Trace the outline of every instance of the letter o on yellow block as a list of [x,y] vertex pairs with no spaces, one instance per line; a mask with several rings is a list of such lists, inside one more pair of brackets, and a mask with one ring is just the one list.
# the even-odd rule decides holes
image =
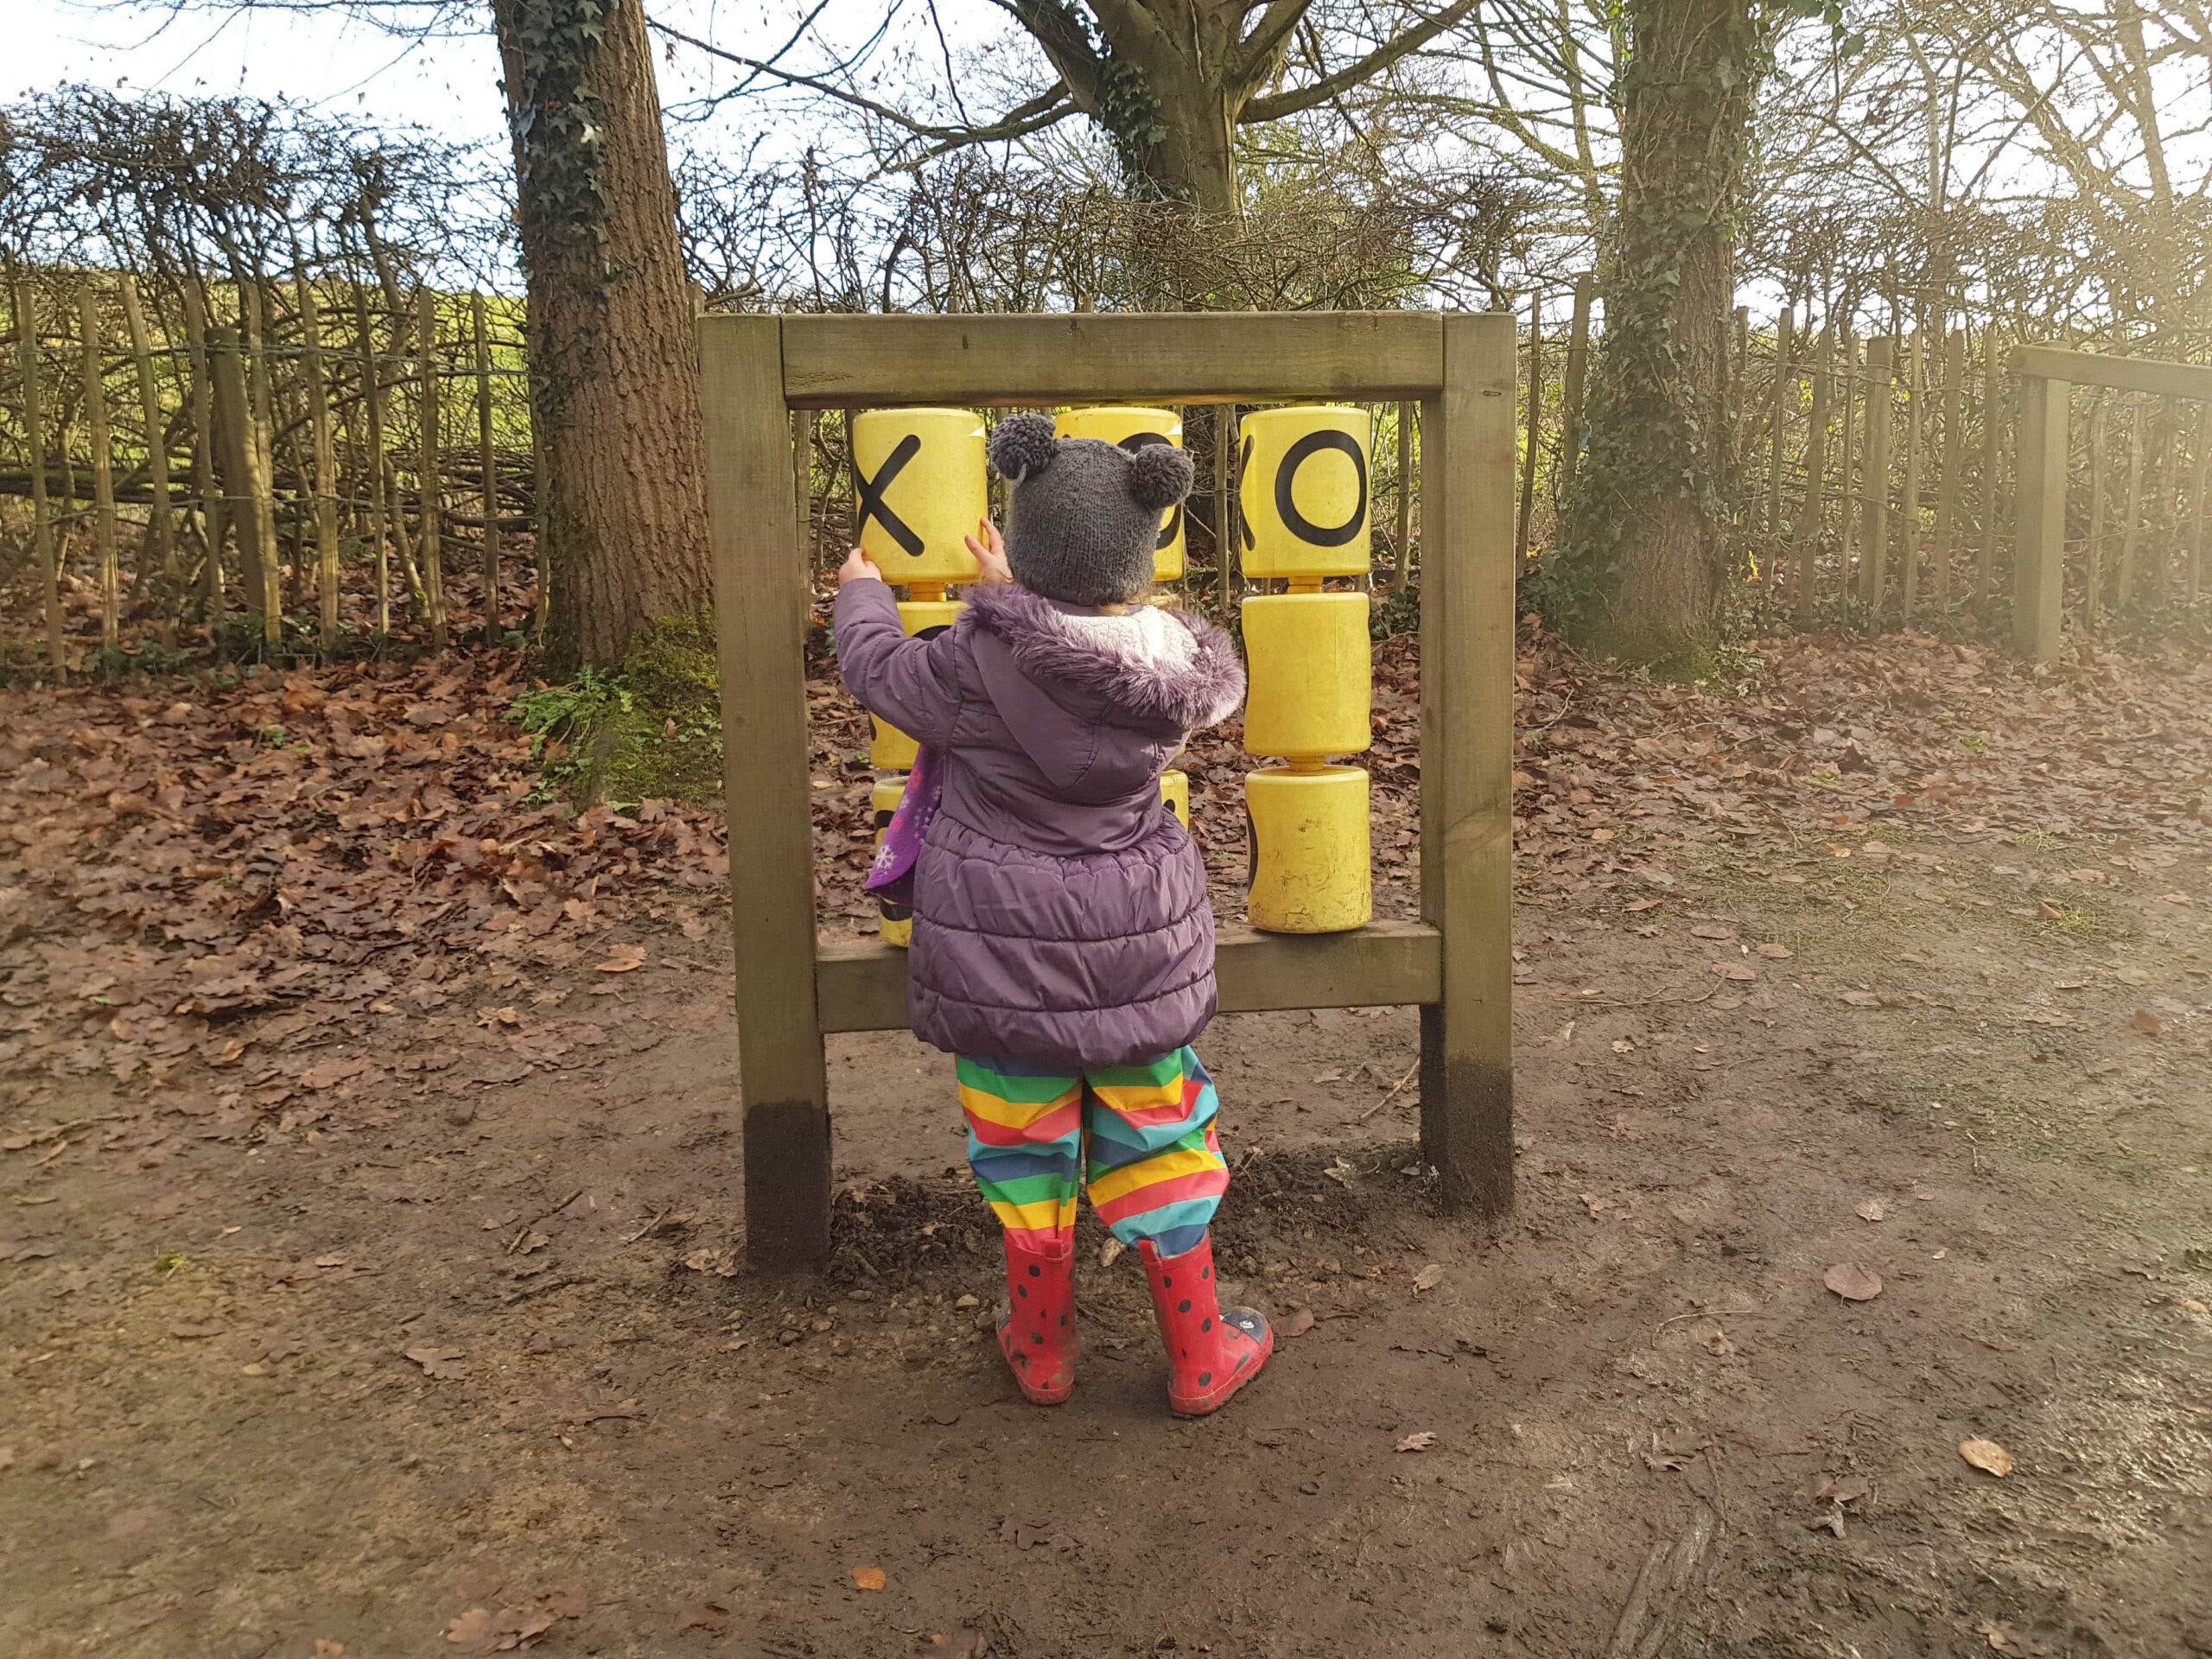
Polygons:
[[[879,718],[871,716],[874,734],[869,751],[870,766],[879,770],[906,771],[913,766],[918,751],[915,740]],[[900,603],[898,607],[902,627],[909,637],[931,637],[951,626],[962,607],[957,601],[912,601]]]
[[[903,777],[878,780],[870,791],[875,844],[880,845],[904,793],[906,780]],[[911,908],[879,899],[879,931],[886,944],[902,948],[910,947],[912,925]]]
[[1257,930],[1300,935],[1351,931],[1366,925],[1373,915],[1369,774],[1357,767],[1331,766],[1314,771],[1269,770],[1247,774],[1244,788],[1250,827],[1252,880],[1247,902],[1250,924]]
[[[1059,437],[1096,439],[1132,450],[1149,442],[1164,442],[1180,448],[1184,446],[1180,416],[1169,409],[1128,406],[1109,406],[1065,410],[1056,416],[1055,429]],[[1158,582],[1179,581],[1185,570],[1185,509],[1179,503],[1165,512],[1154,556],[1154,579]]]
[[937,584],[973,582],[978,569],[963,543],[988,512],[984,427],[979,415],[963,410],[915,408],[863,410],[852,419],[852,442],[856,476],[859,543],[892,582]]
[[1370,416],[1358,407],[1316,405],[1268,409],[1243,417],[1240,450],[1239,507],[1245,531],[1242,569],[1248,577],[1282,577],[1296,582],[1366,574],[1371,563],[1369,535]]
[[1243,744],[1252,753],[1306,761],[1364,751],[1370,746],[1371,661],[1369,600],[1362,592],[1255,595],[1242,601],[1243,630],[1249,664]]

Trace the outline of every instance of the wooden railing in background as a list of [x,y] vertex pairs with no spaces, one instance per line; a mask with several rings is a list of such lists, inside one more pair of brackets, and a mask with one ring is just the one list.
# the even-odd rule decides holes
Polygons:
[[[2140,419],[2131,423],[2120,554],[2108,596],[2103,556],[2108,529],[2107,401],[2100,397],[2090,416],[2088,456],[2092,500],[2083,559],[2075,573],[2076,614],[2082,625],[2094,629],[2111,602],[2196,607],[2203,598],[2208,543],[2208,413],[2212,411],[2212,367],[2038,346],[2023,346],[2013,353],[2011,367],[2020,381],[2022,403],[2015,474],[2018,482],[2013,635],[2017,651],[2034,661],[2048,661],[2061,650],[2069,588],[2067,560],[2073,397],[2075,387],[2159,398],[2165,406],[2160,429],[2151,436],[2169,486],[2145,500],[2145,429]],[[2186,459],[2192,482],[2185,495],[2176,486],[2183,470],[2175,403],[2195,403],[2193,454]],[[2147,507],[2154,535],[2142,536]]]

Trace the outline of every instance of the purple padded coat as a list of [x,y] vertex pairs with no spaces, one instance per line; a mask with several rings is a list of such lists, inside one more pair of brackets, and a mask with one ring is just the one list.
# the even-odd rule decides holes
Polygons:
[[1153,1058],[1192,1042],[1215,1012],[1214,926],[1198,849],[1159,795],[1158,777],[1192,730],[1226,718],[1243,696],[1244,671],[1230,640],[1210,623],[1143,606],[1118,615],[1045,599],[1012,584],[975,587],[952,628],[931,639],[907,639],[886,584],[868,579],[846,585],[835,605],[835,633],[842,680],[867,709],[947,757],[942,798],[917,864],[908,1009],[915,1034],[940,1049],[1077,1071]]

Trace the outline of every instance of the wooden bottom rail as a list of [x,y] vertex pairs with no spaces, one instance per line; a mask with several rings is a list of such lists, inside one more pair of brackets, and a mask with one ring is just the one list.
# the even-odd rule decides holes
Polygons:
[[[1441,935],[1436,928],[1418,923],[1384,921],[1351,932],[1312,936],[1266,935],[1242,926],[1224,926],[1218,931],[1217,963],[1221,1011],[1227,1013],[1287,1009],[1435,1003],[1441,995]],[[816,969],[819,1027],[823,1033],[899,1029],[907,1026],[906,950],[872,941],[821,946]]]

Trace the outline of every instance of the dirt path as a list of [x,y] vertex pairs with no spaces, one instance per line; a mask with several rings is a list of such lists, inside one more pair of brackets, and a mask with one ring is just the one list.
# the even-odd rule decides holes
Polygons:
[[[452,954],[345,1012],[343,982],[317,976],[313,1000],[205,1016],[175,1056],[69,976],[120,958],[119,929],[40,861],[64,796],[15,804],[20,861],[0,866],[13,1038],[0,1194],[0,1653],[322,1659],[513,1649],[620,1655],[1376,1655],[2171,1656],[2212,1650],[2201,1579],[2212,1547],[2212,908],[2203,668],[2104,669],[2061,684],[1907,642],[1870,653],[1779,652],[1745,695],[1703,698],[1529,667],[1520,939],[1521,1212],[1495,1240],[1435,1220],[1414,1156],[1410,1011],[1224,1019],[1207,1041],[1238,1174],[1221,1229],[1225,1268],[1292,1337],[1265,1381],[1211,1422],[1167,1419],[1141,1281],[1084,1222],[1085,1366],[1075,1402],[1049,1414],[1020,1406],[980,1325],[995,1258],[959,1162],[946,1061],[899,1035],[838,1041],[831,1058],[843,1192],[835,1272],[808,1287],[736,1277],[738,1123],[720,925],[696,888],[607,895],[567,957]],[[1845,1301],[1822,1279],[1846,1263],[1879,1278],[1872,1300]],[[340,1014],[257,1039],[226,1071],[226,1046],[326,1003]],[[2010,1452],[2003,1479],[1961,1458],[1973,1438]]]

